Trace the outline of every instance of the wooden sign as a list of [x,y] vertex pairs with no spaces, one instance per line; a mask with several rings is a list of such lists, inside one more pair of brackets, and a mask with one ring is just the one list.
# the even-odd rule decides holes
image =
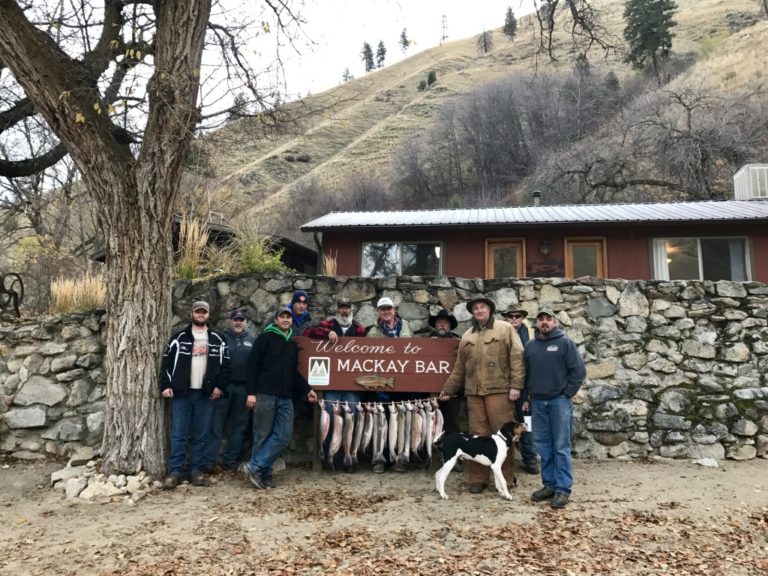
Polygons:
[[439,393],[451,372],[455,362],[459,339],[425,338],[362,338],[340,337],[334,345],[326,340],[313,340],[307,337],[296,337],[299,348],[299,370],[313,388],[320,390],[334,390]]

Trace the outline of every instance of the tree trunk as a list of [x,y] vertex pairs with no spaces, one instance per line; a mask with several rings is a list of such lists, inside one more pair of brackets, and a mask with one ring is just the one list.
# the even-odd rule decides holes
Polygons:
[[[109,190],[117,209],[100,210],[106,238],[108,282],[107,353],[107,382],[104,433],[102,446],[103,466],[104,471],[138,472],[142,468],[155,477],[164,475],[167,453],[167,437],[165,423],[165,401],[160,397],[158,384],[159,362],[170,324],[171,294],[173,262],[171,250],[172,212],[168,199],[175,197],[175,190],[141,190],[147,183],[126,183],[135,189]],[[148,199],[149,204],[133,205],[124,199],[137,197]]]

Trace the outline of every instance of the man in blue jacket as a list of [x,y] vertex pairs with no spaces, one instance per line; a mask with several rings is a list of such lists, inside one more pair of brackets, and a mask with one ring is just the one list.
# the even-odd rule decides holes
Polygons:
[[246,404],[246,386],[248,361],[255,339],[248,331],[245,308],[237,308],[230,313],[229,327],[224,334],[230,358],[231,373],[226,394],[214,401],[213,412],[207,445],[204,467],[205,472],[212,471],[218,457],[221,443],[226,433],[226,443],[222,459],[223,467],[233,471],[237,469],[238,460],[242,447],[249,414]]
[[227,387],[230,375],[229,356],[223,334],[208,326],[210,307],[206,301],[197,301],[192,304],[192,323],[171,337],[164,352],[160,376],[161,396],[171,400],[171,443],[168,463],[169,473],[164,484],[165,489],[175,489],[184,476],[188,440],[191,435],[189,467],[191,484],[201,486],[208,484],[203,472],[206,445],[213,409],[213,402],[222,396]]
[[538,331],[535,339],[529,341],[525,348],[524,358],[526,371],[526,382],[524,394],[532,399],[532,422],[534,442],[541,459],[542,488],[532,493],[532,500],[537,502],[551,500],[552,508],[562,508],[567,505],[572,489],[573,479],[571,453],[571,437],[573,408],[571,399],[578,391],[586,376],[585,366],[575,343],[560,330],[554,311],[548,307],[540,307],[535,321]]

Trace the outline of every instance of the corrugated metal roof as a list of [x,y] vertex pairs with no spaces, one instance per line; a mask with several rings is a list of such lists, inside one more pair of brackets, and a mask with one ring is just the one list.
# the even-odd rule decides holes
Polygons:
[[635,223],[725,221],[743,221],[768,220],[768,201],[752,200],[729,200],[725,201],[585,205],[542,206],[536,207],[506,207],[471,209],[464,209],[352,212],[332,212],[302,225],[301,230],[306,232],[343,228],[437,226],[454,225],[472,227],[486,227],[496,225],[515,224]]

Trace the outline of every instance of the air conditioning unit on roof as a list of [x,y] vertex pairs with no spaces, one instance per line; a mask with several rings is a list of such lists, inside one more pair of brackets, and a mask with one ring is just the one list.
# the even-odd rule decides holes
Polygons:
[[746,164],[733,177],[734,182],[735,198],[739,200],[768,199],[768,164]]

